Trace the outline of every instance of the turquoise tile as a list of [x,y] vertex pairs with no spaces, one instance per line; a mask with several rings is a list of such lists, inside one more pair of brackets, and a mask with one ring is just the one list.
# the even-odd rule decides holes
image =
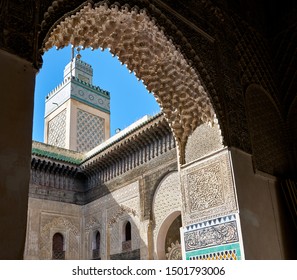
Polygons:
[[222,245],[214,247],[206,248],[199,250],[188,252],[186,252],[186,259],[188,260],[191,258],[202,256],[204,255],[218,253],[226,251],[231,251],[235,250],[237,259],[241,259],[241,257],[240,244],[238,243],[232,243],[234,244]]

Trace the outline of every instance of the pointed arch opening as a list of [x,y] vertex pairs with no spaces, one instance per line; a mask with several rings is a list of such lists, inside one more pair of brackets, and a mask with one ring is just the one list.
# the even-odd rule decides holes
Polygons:
[[62,48],[70,44],[84,48],[100,49],[107,49],[134,73],[138,79],[142,80],[148,91],[154,95],[174,134],[178,146],[180,164],[184,164],[184,152],[187,139],[196,128],[203,123],[213,123],[215,115],[213,107],[197,72],[184,56],[178,47],[165,35],[163,31],[147,13],[147,12],[136,7],[130,8],[126,5],[114,4],[110,6],[105,2],[101,2],[93,6],[89,3],[80,10],[56,23],[48,33],[44,41],[43,52],[54,46]]
[[53,235],[52,242],[52,259],[59,260],[64,260],[65,258],[64,240],[64,236],[60,233],[58,232]]
[[101,246],[101,236],[99,231],[97,231],[99,230],[95,231],[93,235],[92,250],[92,259],[96,260],[100,260],[101,258],[101,254],[100,250]]
[[168,215],[163,222],[160,228],[157,236],[156,249],[158,259],[162,260],[169,259],[173,259],[178,260],[182,259],[180,233],[179,229],[182,225],[181,218],[181,211],[175,211]]
[[132,249],[132,227],[130,221],[126,221],[123,225],[123,230],[122,247],[122,251],[128,251]]

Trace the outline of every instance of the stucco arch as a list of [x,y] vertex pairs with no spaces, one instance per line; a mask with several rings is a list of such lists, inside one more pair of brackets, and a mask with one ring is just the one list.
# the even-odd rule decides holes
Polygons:
[[166,235],[171,225],[176,218],[181,215],[181,211],[174,211],[167,216],[162,223],[161,227],[159,229],[156,241],[156,254],[158,259],[162,260],[166,259],[166,251],[165,249]]
[[152,207],[153,219],[153,223],[154,227],[153,231],[154,241],[154,252],[155,258],[161,259],[165,259],[165,241],[167,232],[170,226],[175,219],[181,214],[182,202],[180,185],[179,180],[179,175],[177,171],[174,171],[169,173],[162,179],[157,188],[154,195]]
[[[202,123],[214,123],[215,113],[210,98],[203,83],[197,71],[185,57],[178,46],[172,41],[148,14],[146,10],[135,7],[131,8],[127,5],[122,6],[118,4],[109,5],[105,2],[101,2],[95,5],[88,3],[75,12],[60,19],[49,31],[44,41],[43,52],[54,46],[61,48],[70,44],[85,48],[89,47],[93,49],[107,49],[120,60],[122,64],[126,65],[130,72],[134,72],[137,78],[142,80],[148,91],[152,92],[160,106],[175,136],[179,150],[179,159],[181,164],[185,162],[184,150],[188,136]],[[185,44],[189,45],[185,39]]]

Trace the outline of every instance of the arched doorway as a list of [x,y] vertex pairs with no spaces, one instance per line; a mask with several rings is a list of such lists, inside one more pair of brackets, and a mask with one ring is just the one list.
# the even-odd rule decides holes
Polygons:
[[180,245],[181,243],[180,234],[179,230],[182,225],[181,220],[181,211],[176,211],[167,216],[163,222],[159,230],[157,237],[156,247],[157,255],[158,259],[176,259],[174,260],[182,259],[181,249]]
[[187,139],[197,126],[203,123],[213,123],[215,115],[213,107],[196,71],[185,58],[181,52],[156,24],[146,11],[136,7],[129,9],[126,5],[122,6],[116,4],[109,6],[104,2],[93,6],[89,3],[75,14],[59,20],[48,33],[44,41],[43,47],[45,51],[54,46],[61,48],[70,44],[84,48],[101,49],[109,49],[112,54],[117,56],[122,63],[126,65],[129,70],[134,72],[137,77],[142,80],[148,91],[153,93],[174,133],[179,149],[179,157],[180,163],[184,163],[185,159],[184,151]]
[[101,258],[101,254],[100,250],[101,244],[101,236],[99,231],[97,230],[94,234],[92,248],[93,246],[92,251],[92,259],[96,260],[100,260]]
[[52,242],[52,259],[59,260],[64,260],[65,258],[64,241],[64,236],[60,233],[56,233],[53,235]]

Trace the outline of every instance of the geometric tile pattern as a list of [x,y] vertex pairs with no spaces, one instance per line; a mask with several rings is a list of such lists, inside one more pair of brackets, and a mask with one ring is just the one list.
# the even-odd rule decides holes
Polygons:
[[190,259],[206,260],[237,260],[236,251],[237,250],[230,250],[228,251],[216,252],[214,253],[206,254],[198,256],[197,255],[194,259],[193,257]]
[[103,142],[104,142],[105,138],[105,120],[95,115],[89,113],[82,110],[78,110],[77,115],[77,151],[82,152],[90,151],[92,149]]
[[66,140],[66,109],[64,109],[64,110],[51,120],[48,123],[48,144],[63,148],[65,148]]
[[241,255],[239,243],[235,243],[227,246],[220,246],[202,250],[197,251],[190,254],[186,254],[186,259],[189,260],[241,260]]

